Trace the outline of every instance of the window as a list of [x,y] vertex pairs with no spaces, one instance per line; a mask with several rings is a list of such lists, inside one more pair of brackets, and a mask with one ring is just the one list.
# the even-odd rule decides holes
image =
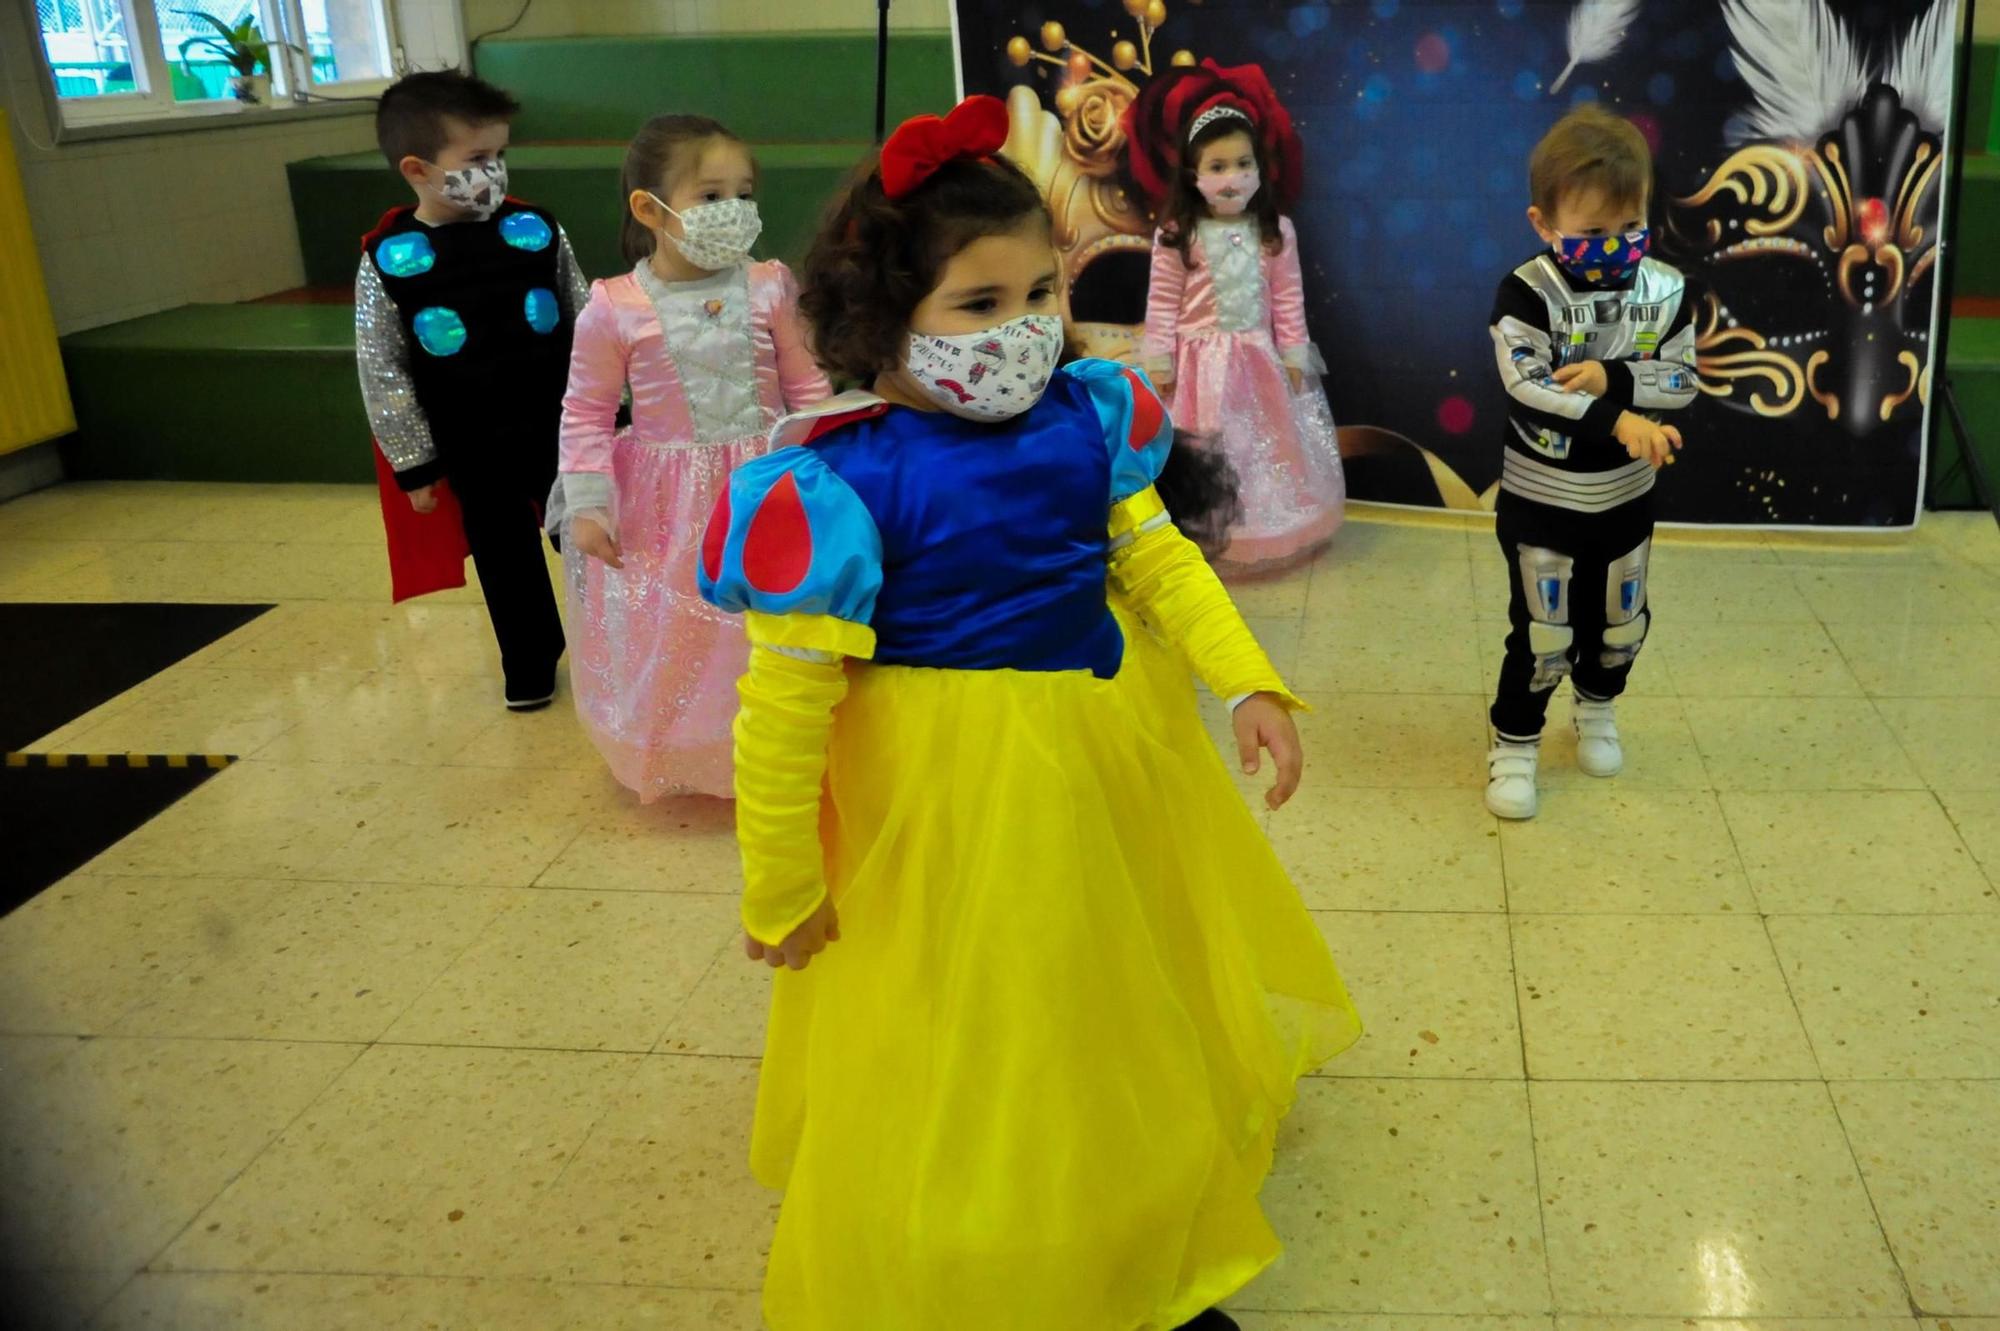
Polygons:
[[[73,126],[217,112],[258,111],[312,100],[316,95],[363,96],[393,76],[388,0],[33,0],[42,46],[64,124]],[[262,47],[245,50],[231,35],[240,35]]]

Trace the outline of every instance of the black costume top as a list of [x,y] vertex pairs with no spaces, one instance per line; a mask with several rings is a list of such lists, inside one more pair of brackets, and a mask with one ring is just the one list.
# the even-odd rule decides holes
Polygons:
[[356,290],[357,349],[363,388],[377,440],[404,490],[430,484],[450,467],[477,466],[497,434],[546,446],[553,467],[576,315],[589,295],[562,231],[544,210],[510,199],[489,220],[428,226],[408,207],[395,210],[366,239]]
[[[1501,489],[1531,501],[1581,512],[1603,512],[1648,493],[1656,474],[1645,460],[1631,458],[1612,434],[1619,416],[1628,409],[1647,415],[1688,406],[1699,392],[1692,307],[1681,272],[1667,264],[1647,257],[1624,284],[1595,286],[1572,282],[1545,250],[1509,274],[1500,285],[1490,325],[1500,371],[1509,399]],[[1552,380],[1555,369],[1589,360],[1604,362],[1609,386],[1602,398],[1564,390]]]

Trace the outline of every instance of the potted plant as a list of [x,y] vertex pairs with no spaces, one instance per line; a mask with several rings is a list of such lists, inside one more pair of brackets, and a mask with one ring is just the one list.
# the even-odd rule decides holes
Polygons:
[[254,15],[245,17],[233,26],[206,11],[177,11],[206,23],[215,30],[215,35],[198,35],[182,41],[179,52],[183,69],[193,78],[189,62],[190,50],[204,50],[219,55],[234,73],[230,81],[232,95],[244,106],[263,105],[269,101],[271,89],[271,51],[274,46],[297,50],[289,43],[266,41],[261,35]]

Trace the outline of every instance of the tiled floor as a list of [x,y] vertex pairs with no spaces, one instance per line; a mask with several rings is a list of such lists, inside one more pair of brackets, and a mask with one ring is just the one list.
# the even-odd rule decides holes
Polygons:
[[[1482,695],[1497,658],[1501,563],[1479,526],[1359,516],[1317,568],[1246,592],[1244,606],[1311,699],[1308,788],[1269,828],[1348,971],[1372,1033],[1302,1094],[1267,1198],[1290,1255],[1238,1301],[1251,1331],[1626,1331],[1704,1318],[1746,1327],[1999,1329],[2000,1247],[2000,538],[1985,518],[1943,515],[1905,541],[1663,538],[1655,566],[1659,628],[1622,711],[1632,762],[1616,782],[1582,779],[1556,726],[1539,822],[1498,827],[1481,810]],[[362,490],[78,486],[0,506],[0,599],[275,599],[279,609],[33,746],[71,751],[230,750],[246,759],[0,925],[0,1198],[13,1240],[0,1263],[29,1270],[71,1327],[128,1328],[749,1328],[774,1206],[743,1165],[767,977],[733,957],[734,854],[726,812],[700,803],[637,807],[610,783],[567,712],[505,716],[475,593],[390,609],[371,494]]]

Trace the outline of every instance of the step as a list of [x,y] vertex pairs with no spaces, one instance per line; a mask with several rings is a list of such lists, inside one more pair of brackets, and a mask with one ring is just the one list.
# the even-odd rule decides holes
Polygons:
[[1976,42],[1972,47],[1968,82],[1966,142],[1968,151],[2000,154],[2000,95],[2000,42]]
[[[624,143],[648,117],[664,112],[696,113],[717,119],[746,140],[758,142],[865,142],[872,139],[875,95],[875,37],[872,31],[793,34],[730,34],[489,40],[476,48],[475,67],[479,75],[509,90],[524,106],[515,126],[516,141],[607,140]],[[942,114],[954,101],[954,59],[949,32],[925,31],[892,34],[888,65],[889,124],[922,112]]]
[[235,304],[189,306],[66,336],[61,347],[76,406],[79,432],[63,444],[63,462],[70,479],[153,479],[289,482],[344,482],[372,480],[369,435],[355,371],[352,305]]
[[1967,155],[1963,176],[1964,193],[1960,206],[1954,296],[2000,296],[2000,247],[1988,239],[2000,235],[2000,155]]
[[[1953,319],[1948,350],[1949,376],[1955,397],[1977,443],[1989,480],[2000,486],[2000,318],[1957,318]],[[1932,506],[1947,508],[1976,506],[1976,500],[1968,480],[1961,474],[1952,483],[1939,487],[1932,497]],[[1948,470],[1959,456],[1959,443],[1948,421],[1939,423],[1938,467]],[[1941,409],[1941,401],[1933,400],[1933,409]]]
[[[308,286],[352,285],[359,259],[360,240],[389,208],[413,201],[408,187],[373,152],[307,159],[287,166]],[[525,145],[509,151],[510,187],[516,195],[551,210],[563,224],[585,274],[597,279],[628,270],[619,248],[621,145],[580,145]],[[866,151],[865,144],[790,143],[758,146],[755,150],[760,168],[759,202],[766,229],[757,251],[760,257],[777,257],[797,265],[810,241],[826,201]]]

